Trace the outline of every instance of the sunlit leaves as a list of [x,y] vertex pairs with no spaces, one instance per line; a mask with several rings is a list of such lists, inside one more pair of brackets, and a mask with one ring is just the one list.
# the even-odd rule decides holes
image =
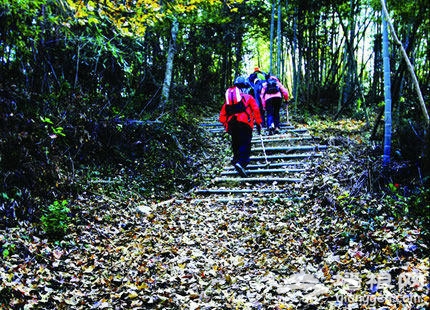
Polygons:
[[[159,1],[151,0],[128,1],[124,2],[108,0],[103,2],[66,0],[69,7],[74,13],[74,21],[80,25],[95,24],[100,23],[105,16],[111,22],[122,35],[132,35],[143,36],[148,26],[154,27],[161,23],[165,22],[169,17],[174,16],[180,19],[180,23],[188,23],[199,17],[206,15],[205,11],[209,11],[215,8],[220,9],[223,4],[221,0],[202,1],[204,0],[184,1],[176,1],[161,3]],[[242,1],[231,1],[227,6],[234,5]],[[237,10],[234,6],[230,9]]]
[[117,1],[106,1],[102,2],[90,1],[80,1],[66,0],[71,10],[74,11],[74,21],[81,25],[84,25],[88,23],[100,23],[105,17],[116,27],[121,34],[126,35],[143,35],[148,25],[153,23],[163,16],[160,10],[160,6],[157,1],[134,1],[134,4],[130,1],[125,3]]

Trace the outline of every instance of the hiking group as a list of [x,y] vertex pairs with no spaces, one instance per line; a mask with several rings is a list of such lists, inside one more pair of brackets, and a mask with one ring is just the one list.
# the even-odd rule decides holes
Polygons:
[[289,95],[287,90],[281,83],[277,77],[263,72],[256,66],[254,72],[247,77],[239,76],[234,80],[234,85],[228,88],[225,93],[225,100],[220,112],[219,120],[231,137],[233,155],[232,164],[241,177],[247,177],[246,168],[250,161],[252,133],[255,125],[258,133],[261,137],[262,126],[266,128],[269,135],[279,133],[280,121],[280,111],[283,98],[288,103]]

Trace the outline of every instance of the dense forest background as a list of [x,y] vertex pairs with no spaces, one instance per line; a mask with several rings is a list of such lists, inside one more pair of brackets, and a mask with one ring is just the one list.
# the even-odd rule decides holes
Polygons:
[[[118,183],[127,191],[132,191],[138,195],[166,196],[173,190],[188,190],[198,181],[200,171],[206,167],[197,159],[206,156],[210,141],[198,127],[198,119],[218,114],[225,89],[238,74],[249,74],[255,66],[278,75],[291,92],[293,121],[304,123],[321,118],[352,118],[365,120],[368,125],[366,133],[374,141],[375,151],[382,150],[384,97],[381,2],[368,0],[306,1],[244,1],[218,0],[166,1],[144,0],[127,1],[25,0],[14,1],[0,0],[0,7],[0,175],[0,198],[2,225],[11,225],[20,219],[31,219],[39,216],[39,206]],[[429,170],[428,129],[411,76],[400,49],[390,35],[391,92],[393,105],[393,156],[398,162],[397,170],[409,171],[422,185],[428,182]],[[430,89],[429,2],[421,1],[388,1],[387,5],[396,33],[412,63],[427,107]]]

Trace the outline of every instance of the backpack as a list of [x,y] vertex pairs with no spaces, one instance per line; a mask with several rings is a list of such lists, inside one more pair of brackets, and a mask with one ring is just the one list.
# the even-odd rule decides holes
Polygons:
[[259,98],[262,89],[263,83],[261,80],[259,80],[255,83],[254,90],[255,96],[258,96]]
[[277,80],[274,78],[270,78],[267,80],[267,84],[265,93],[270,94],[275,94],[279,92],[280,92],[280,90],[277,84]]
[[246,112],[246,107],[243,101],[243,97],[239,88],[237,87],[232,87],[228,88],[225,94],[226,110],[227,115],[229,116],[240,113],[245,112]]

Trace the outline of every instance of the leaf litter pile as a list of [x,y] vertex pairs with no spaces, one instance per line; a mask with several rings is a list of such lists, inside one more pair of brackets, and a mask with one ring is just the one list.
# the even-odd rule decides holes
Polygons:
[[366,153],[364,143],[356,132],[363,124],[351,121],[337,123],[339,132],[327,134],[321,125],[318,134],[330,146],[325,155],[308,171],[304,183],[286,185],[293,194],[289,199],[280,199],[275,196],[262,196],[257,201],[251,196],[229,203],[194,199],[180,195],[164,203],[154,203],[129,194],[84,194],[72,203],[77,214],[68,234],[60,241],[49,240],[35,227],[24,223],[18,228],[2,231],[0,238],[3,254],[0,269],[0,306],[6,309],[367,309],[427,309],[429,305],[429,251],[428,233],[420,221],[401,214],[398,210],[404,208],[404,202],[394,195],[373,195],[367,190],[371,185],[369,174],[364,168],[374,165]]

